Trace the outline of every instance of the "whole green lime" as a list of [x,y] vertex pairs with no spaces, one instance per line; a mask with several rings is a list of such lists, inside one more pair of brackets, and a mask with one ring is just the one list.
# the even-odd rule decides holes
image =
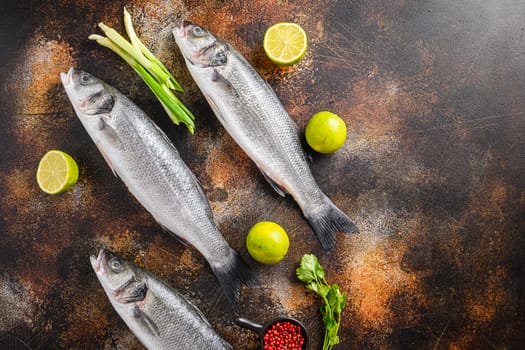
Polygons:
[[346,124],[338,115],[328,111],[321,111],[312,116],[306,125],[305,134],[306,139],[311,148],[318,152],[326,154],[332,153],[339,149],[345,142],[347,134]]
[[264,264],[274,264],[282,260],[287,253],[289,246],[289,241],[287,233],[281,226],[276,223],[268,221],[263,221],[255,224],[249,231],[246,240],[246,244],[249,254],[257,261]]

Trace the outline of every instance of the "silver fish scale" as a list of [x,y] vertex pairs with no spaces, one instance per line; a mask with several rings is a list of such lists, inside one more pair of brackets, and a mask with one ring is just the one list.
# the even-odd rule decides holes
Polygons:
[[114,143],[119,153],[117,162],[112,162],[116,172],[126,184],[129,190],[154,217],[162,226],[174,233],[197,248],[210,263],[230,256],[231,249],[218,230],[213,220],[209,203],[196,178],[180,157],[178,152],[163,132],[133,103],[117,90],[107,85],[107,88],[116,98],[115,106],[112,112],[110,126],[114,129],[118,141]]
[[[224,126],[261,169],[293,196],[301,206],[306,205],[317,206],[322,204],[324,196],[314,179],[305,158],[299,137],[299,131],[297,126],[284,109],[274,92],[241,55],[229,45],[228,61],[221,74],[226,82],[224,90],[227,92],[222,97],[227,99],[226,104],[234,109],[226,116],[222,115]],[[228,93],[228,84],[232,86]],[[217,84],[221,84],[220,78]]]
[[168,287],[151,274],[141,269],[147,275],[148,287],[147,297],[142,301],[138,303],[142,311],[153,323],[158,329],[159,334],[156,335],[142,325],[135,324],[136,330],[136,334],[140,337],[145,337],[144,342],[147,344],[151,343],[155,344],[152,348],[160,350],[167,349],[182,349],[193,350],[213,349],[221,350],[232,349],[232,347],[221,338],[214,330],[204,316],[199,310],[176,291]]

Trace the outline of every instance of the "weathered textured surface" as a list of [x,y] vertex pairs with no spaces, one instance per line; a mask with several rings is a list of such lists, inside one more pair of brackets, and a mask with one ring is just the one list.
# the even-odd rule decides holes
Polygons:
[[[350,295],[341,330],[341,349],[519,349],[525,342],[525,292],[523,287],[525,255],[525,2],[514,0],[417,1],[413,0],[337,1],[81,1],[3,2],[0,6],[0,79],[2,90],[0,141],[0,349],[138,349],[142,347],[111,308],[89,265],[88,255],[103,246],[134,260],[173,285],[203,310],[221,335],[239,349],[252,349],[257,345],[255,335],[233,324],[234,317],[246,316],[262,323],[285,313],[303,320],[312,334],[312,349],[320,348],[322,325],[318,311],[319,301],[296,280],[293,273],[303,253],[315,253],[328,271],[328,280],[337,283]],[[238,48],[274,88],[292,117],[302,128],[311,114],[325,108],[340,114],[349,126],[349,138],[343,149],[330,156],[316,155],[312,170],[321,187],[361,227],[360,235],[340,236],[337,250],[324,252],[292,200],[278,197],[246,156],[217,122],[186,70],[170,32],[180,18],[188,18],[212,30]],[[206,189],[224,237],[249,260],[262,283],[262,289],[244,289],[242,302],[235,308],[229,307],[202,256],[180,244],[164,232],[114,177],[75,116],[59,82],[59,73],[73,65],[93,73],[129,95],[165,130]],[[197,115],[197,131],[194,137],[171,123],[141,80],[117,56],[87,40],[100,20],[122,31],[121,12],[124,5],[131,11],[139,33],[188,89],[182,98]],[[303,62],[292,68],[278,68],[265,59],[261,44],[265,27],[280,20],[297,21],[307,30],[311,46]],[[275,266],[260,266],[247,256],[243,238],[251,225],[262,219],[277,221],[288,230],[292,244],[286,260]],[[46,151],[57,147],[76,157],[81,170],[79,184],[61,196],[49,196],[40,192],[34,179],[37,162]]]

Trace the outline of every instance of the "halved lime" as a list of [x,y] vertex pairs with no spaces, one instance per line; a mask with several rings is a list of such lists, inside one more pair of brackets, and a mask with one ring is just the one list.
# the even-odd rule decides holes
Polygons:
[[42,191],[49,194],[59,194],[71,188],[78,180],[79,171],[76,161],[68,154],[59,150],[50,150],[41,159],[39,163],[36,175],[37,183]]
[[263,41],[263,47],[267,55],[271,61],[279,65],[291,65],[296,63],[302,59],[306,52],[308,46],[306,34],[302,27],[295,23],[285,22],[281,22],[271,26],[266,30]]

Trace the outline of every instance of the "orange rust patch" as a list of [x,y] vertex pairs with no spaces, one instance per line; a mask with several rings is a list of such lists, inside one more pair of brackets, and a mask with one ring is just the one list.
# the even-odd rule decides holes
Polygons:
[[345,259],[345,263],[347,271],[342,274],[349,278],[339,282],[343,289],[348,291],[349,305],[358,320],[364,327],[384,331],[393,328],[396,324],[396,310],[391,309],[390,302],[399,292],[408,293],[413,298],[421,300],[419,276],[413,273],[408,273],[402,270],[399,264],[407,249],[406,243],[395,238],[391,237],[381,242],[376,243],[368,242],[369,247],[361,248],[361,252],[356,252],[353,257]]
[[356,269],[350,276],[352,281],[353,301],[358,313],[364,321],[374,325],[383,325],[391,320],[392,315],[387,303],[389,299],[395,292],[403,279],[405,273],[399,270],[394,274],[390,268],[390,264],[383,250],[374,250],[364,255],[360,264],[360,268]]
[[167,280],[171,276],[174,270],[179,271],[179,264],[175,263],[177,257],[167,248],[162,247],[162,238],[156,236],[148,246],[142,255],[142,261],[137,262],[139,266],[145,267],[152,272],[155,272],[160,279]]
[[387,31],[391,29],[391,27],[397,24],[396,19],[400,17],[400,12],[404,9],[406,5],[406,0],[400,1],[394,1],[386,3],[382,1],[370,1],[372,7],[377,8],[377,11],[371,11],[367,15],[366,24],[375,26],[380,31]]
[[301,283],[290,283],[286,281],[283,281],[284,276],[273,276],[268,277],[271,281],[272,288],[269,288],[271,298],[273,302],[273,308],[283,307],[285,314],[295,313],[301,310],[305,310],[318,305],[320,306],[322,302],[318,296],[314,293],[306,290],[305,285]]
[[196,267],[196,262],[193,258],[193,254],[191,250],[186,248],[180,257],[180,263],[188,268]]
[[64,120],[60,114],[61,101],[49,100],[48,96],[52,90],[60,84],[60,72],[68,70],[75,62],[73,49],[66,42],[54,40],[48,40],[44,37],[37,35],[26,44],[24,56],[25,60],[16,66],[13,76],[21,77],[18,84],[14,84],[15,95],[14,104],[15,120],[14,131],[21,144],[29,146],[38,153],[42,153],[51,148],[51,144],[56,144],[52,134],[55,129],[63,128]]
[[318,303],[319,301],[312,293],[306,290],[304,284],[291,284],[290,289],[290,298],[286,299],[281,299],[281,301],[286,310],[290,313],[295,312],[309,308]]
[[100,232],[100,238],[98,239],[98,243],[102,249],[104,248],[114,252],[121,256],[125,256],[128,257],[132,251],[134,243],[141,234],[141,233],[135,230],[131,230],[126,228],[126,223],[114,221],[112,226],[104,232]]
[[474,338],[473,334],[466,333],[468,334],[463,334],[458,337],[448,345],[449,350],[457,350],[468,349]]
[[27,288],[28,292],[37,300],[45,300],[48,292],[53,288],[54,284],[58,281],[58,277],[55,270],[54,270],[46,263],[40,262],[37,258],[33,258],[31,264],[32,266],[19,272],[19,278]]
[[27,169],[13,168],[9,174],[4,174],[4,185],[6,188],[6,195],[1,198],[3,207],[9,207],[13,205],[16,205],[18,215],[30,215],[35,208],[25,205],[35,197],[33,191],[37,185],[36,184],[36,166],[34,171]]
[[170,237],[165,237],[155,236],[151,243],[150,242],[144,255],[144,259],[148,261],[143,264],[138,264],[143,266],[147,265],[149,270],[153,270],[152,265],[158,276],[165,280],[169,279],[173,275],[173,271],[181,272],[187,275],[196,275],[204,267],[199,260],[194,257],[194,253],[191,248],[181,247],[176,251],[172,251],[169,247],[163,247],[164,244],[163,239],[173,239]]
[[414,96],[400,88],[401,83],[392,78],[381,82],[375,86],[367,80],[355,81],[352,93],[355,99],[355,103],[348,107],[348,101],[341,101],[336,104],[334,110],[360,134],[366,135],[367,144],[375,145],[379,145],[387,139],[397,135],[402,126],[400,123],[406,115],[418,114],[423,116],[431,112],[431,96],[428,96],[427,101],[421,100],[421,96]]
[[41,114],[53,112],[55,104],[47,100],[47,96],[48,91],[58,84],[60,84],[60,72],[66,71],[75,64],[74,53],[72,48],[67,42],[54,40],[49,40],[41,36],[35,36],[28,44],[25,50],[27,59],[25,63],[19,66],[18,76],[27,77],[25,84],[21,84],[23,91],[17,96],[23,96],[23,100],[17,102],[17,114]]
[[[239,150],[239,154],[232,155],[227,153],[222,149],[218,147],[209,149],[208,159],[206,165],[206,172],[215,186],[220,187],[229,187],[240,178],[250,177],[249,172],[252,168],[248,165],[251,161],[245,153]],[[233,156],[240,157],[234,160]],[[236,168],[235,172],[230,171]]]
[[[100,298],[104,298],[101,286],[95,286],[100,288],[95,292],[88,293],[84,295],[87,299],[80,302],[75,302],[70,299],[71,310],[62,316],[68,321],[66,323],[68,327],[60,335],[60,341],[62,344],[81,343],[85,342],[88,343],[93,339],[99,337],[103,337],[106,333],[113,325],[109,317],[113,315],[113,309],[110,314],[106,311],[111,307],[108,301]],[[63,294],[70,294],[74,295],[75,291],[67,289]],[[107,305],[107,308],[101,309],[99,305]]]
[[500,181],[496,181],[492,186],[486,200],[486,205],[483,212],[486,216],[497,217],[501,218],[505,216],[504,213],[503,208],[508,198],[508,191],[506,186],[504,182]]

